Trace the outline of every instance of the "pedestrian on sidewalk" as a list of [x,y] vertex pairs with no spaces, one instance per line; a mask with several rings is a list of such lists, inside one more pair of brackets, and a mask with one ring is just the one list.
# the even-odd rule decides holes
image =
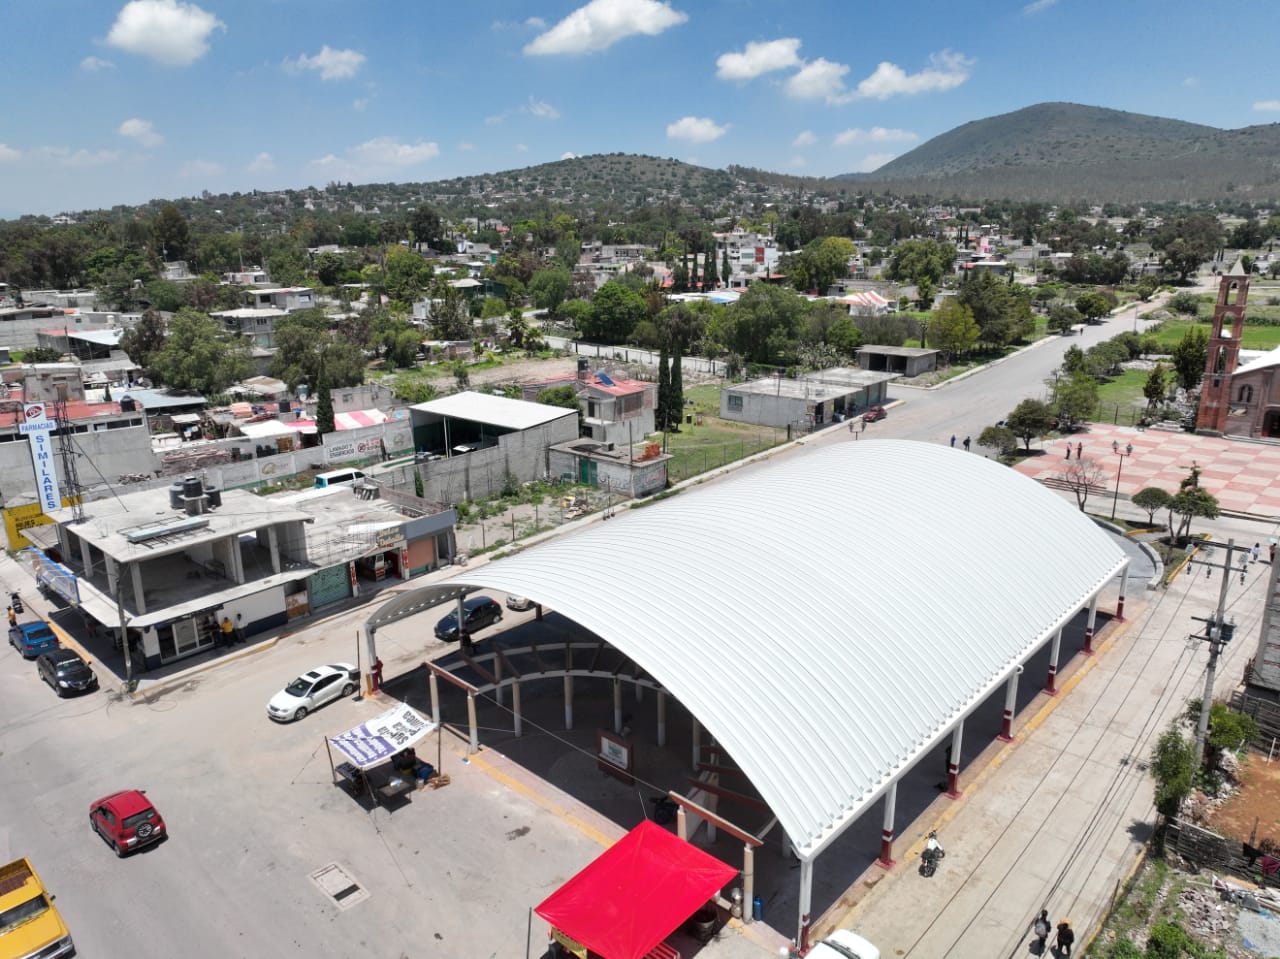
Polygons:
[[1048,936],[1052,930],[1047,911],[1043,909],[1039,916],[1035,921],[1033,925],[1033,933],[1036,937],[1037,941],[1035,951],[1037,955],[1043,956],[1046,951],[1046,944]]
[[7,611],[9,627],[13,628],[17,626],[17,616],[12,606],[9,606]]
[[1269,563],[1274,564],[1276,551],[1276,543],[1273,539],[1269,544]]
[[971,440],[969,436],[966,436],[963,442],[963,447],[966,452],[970,450]]
[[1078,442],[1076,446],[1077,460],[1082,459],[1082,452],[1083,448],[1082,446],[1082,442]]
[[1252,562],[1255,563],[1259,560],[1260,552],[1260,543],[1255,543],[1251,550],[1251,554]]
[[1066,460],[1070,460],[1071,457],[1072,447],[1070,443],[1066,443]]
[[1074,932],[1071,928],[1069,919],[1065,918],[1057,925],[1054,950],[1057,955],[1063,957],[1071,956],[1075,937]]
[[235,627],[235,633],[236,641],[240,644],[244,644],[246,640],[243,624],[243,615],[237,612]]
[[957,438],[955,434],[952,434],[950,438],[950,445],[953,449],[955,447]]

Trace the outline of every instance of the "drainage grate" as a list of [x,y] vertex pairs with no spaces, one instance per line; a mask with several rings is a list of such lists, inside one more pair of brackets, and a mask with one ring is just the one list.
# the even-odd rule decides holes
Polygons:
[[310,874],[310,878],[325,895],[331,898],[342,911],[348,909],[369,897],[369,892],[361,886],[337,863],[331,863]]

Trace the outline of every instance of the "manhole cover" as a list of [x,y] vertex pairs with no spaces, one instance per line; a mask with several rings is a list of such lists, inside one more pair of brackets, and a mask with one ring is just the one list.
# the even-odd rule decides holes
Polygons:
[[310,878],[324,894],[330,898],[341,909],[345,910],[368,898],[370,893],[361,886],[337,863],[331,863],[310,874]]

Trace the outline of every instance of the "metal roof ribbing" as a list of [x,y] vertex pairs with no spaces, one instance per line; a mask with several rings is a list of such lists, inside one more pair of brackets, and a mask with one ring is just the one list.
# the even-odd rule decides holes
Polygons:
[[561,407],[513,399],[486,393],[464,391],[438,399],[414,405],[411,409],[446,417],[468,420],[488,425],[518,430],[535,427],[570,415],[577,416],[576,411]]
[[813,856],[876,799],[898,771],[908,767],[1125,566],[1124,554],[1095,524],[1064,500],[1006,467],[956,449],[923,443],[887,440],[845,443],[750,471],[462,574],[450,581],[530,596],[591,630],[632,658],[684,704],[732,756],[776,815],[800,855]]

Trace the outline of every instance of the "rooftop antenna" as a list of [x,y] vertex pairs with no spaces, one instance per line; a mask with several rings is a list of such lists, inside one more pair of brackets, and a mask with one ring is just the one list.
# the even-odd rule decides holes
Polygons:
[[66,483],[72,511],[72,522],[82,523],[85,517],[82,502],[82,489],[78,476],[72,426],[67,411],[67,387],[64,382],[56,385],[56,398],[53,406],[56,434],[57,453],[62,465],[64,482]]

